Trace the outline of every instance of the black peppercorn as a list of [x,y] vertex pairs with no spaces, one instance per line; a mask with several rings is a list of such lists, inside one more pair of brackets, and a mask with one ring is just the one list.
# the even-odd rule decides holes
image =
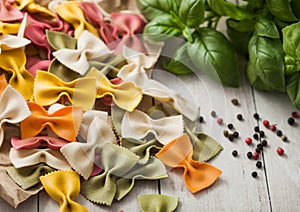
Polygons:
[[252,159],[252,152],[248,152],[247,155],[248,158],[251,159]]
[[224,129],[223,134],[225,137],[228,137],[229,133],[226,129],[225,131]]
[[232,153],[232,154],[235,158],[238,154],[237,150],[233,150]]
[[233,134],[228,134],[228,137],[229,141],[233,141],[234,139],[234,138]]
[[238,138],[239,137],[239,133],[237,131],[233,132],[233,134],[234,138]]
[[287,140],[287,136],[283,135],[281,139],[282,139],[282,141],[286,142]]
[[256,178],[257,176],[257,172],[255,171],[253,171],[251,175],[252,175],[253,178]]
[[239,104],[238,100],[234,98],[235,99],[231,99],[232,104],[234,105],[238,105]]
[[263,149],[263,145],[264,144],[260,143],[259,144],[258,143],[256,147],[261,150]]
[[243,118],[242,114],[237,114],[237,118],[238,120],[242,120]]
[[261,149],[257,148],[256,147],[255,152],[260,153],[261,151]]
[[211,111],[211,113],[210,113],[212,117],[216,117],[216,112],[215,111]]
[[256,140],[260,139],[259,138],[258,134],[256,132],[254,135],[253,133],[253,138]]
[[254,129],[255,132],[259,132],[259,126],[255,126]]
[[280,130],[278,130],[276,134],[278,135],[276,136],[282,136],[282,131]]
[[265,140],[262,140],[261,144],[265,147],[267,146],[267,140],[263,139]]
[[262,166],[262,162],[261,161],[257,161],[256,164],[256,165],[257,168],[261,168]]
[[259,131],[259,133],[260,137],[264,137],[265,135],[264,131]]
[[296,120],[292,117],[291,116],[288,120],[288,124],[290,125],[294,125],[295,121]]
[[201,123],[205,120],[204,119],[201,115],[199,118],[199,122]]
[[252,116],[257,120],[259,119],[259,115],[260,114],[256,113]]
[[229,124],[226,126],[230,129],[233,129],[233,124],[229,123],[231,124]]

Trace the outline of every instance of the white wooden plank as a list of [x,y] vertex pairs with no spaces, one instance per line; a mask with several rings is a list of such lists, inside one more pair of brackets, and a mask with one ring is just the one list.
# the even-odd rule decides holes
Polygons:
[[[288,125],[287,120],[290,116],[291,112],[295,110],[290,101],[287,95],[280,93],[275,93],[255,91],[255,97],[258,111],[261,115],[263,119],[268,119],[272,123],[277,124],[278,129],[282,130],[284,134],[288,137],[288,142],[284,142],[274,133],[268,130],[265,130],[267,134],[267,139],[269,143],[269,147],[265,149],[264,153],[268,179],[270,190],[271,201],[274,211],[299,211],[300,189],[300,161],[299,157],[300,147],[299,143],[300,127],[300,118],[296,119],[297,125],[293,126]],[[276,151],[277,147],[281,147],[285,150],[285,154],[283,156],[279,156]]]
[[[192,96],[195,98],[200,108],[201,113],[204,117],[205,123],[200,125],[201,130],[212,136],[220,142],[224,149],[216,158],[211,161],[211,164],[224,171],[217,182],[211,187],[195,194],[190,193],[183,182],[182,175],[182,170],[171,170],[167,179],[161,180],[161,193],[164,194],[178,196],[180,200],[178,211],[195,211],[195,208],[204,211],[243,211],[246,209],[249,211],[270,211],[265,175],[263,170],[258,170],[255,166],[255,162],[246,157],[247,151],[254,151],[254,147],[246,145],[244,139],[253,134],[253,128],[256,123],[252,115],[255,109],[250,86],[244,83],[239,89],[231,88],[222,89],[219,85],[201,75],[199,79],[192,76],[180,77],[186,84],[183,86],[190,88]],[[233,142],[230,142],[221,135],[226,126],[220,126],[216,123],[216,119],[210,116],[211,110],[215,110],[218,116],[223,118],[226,123],[232,122],[240,134],[240,138]],[[174,80],[164,74],[159,70],[154,73],[154,78],[166,84],[174,83]],[[234,106],[230,103],[231,98],[236,98],[240,101],[240,106]],[[238,113],[242,113],[245,119],[241,122],[235,118]],[[233,149],[238,150],[239,156],[235,159],[231,154]],[[254,170],[258,172],[258,178],[254,179],[251,174]],[[182,86],[177,82],[176,85],[179,92]]]

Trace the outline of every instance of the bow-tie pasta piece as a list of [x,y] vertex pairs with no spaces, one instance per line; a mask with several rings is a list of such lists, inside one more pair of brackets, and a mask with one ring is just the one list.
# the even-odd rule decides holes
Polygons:
[[0,55],[2,51],[6,51],[23,47],[29,44],[31,41],[27,39],[20,37],[8,34],[2,34],[4,35],[0,35]]
[[43,149],[21,149],[17,150],[13,148],[11,148],[9,155],[9,157],[11,161],[15,168],[20,168],[35,165],[40,163],[44,163],[52,167],[53,168],[63,170],[69,170],[72,168],[71,167],[62,154],[59,150],[54,150],[49,148]]
[[18,22],[14,23],[16,22],[12,23],[8,23],[0,21],[0,34],[17,34],[19,30],[20,26],[20,23]]
[[194,193],[208,187],[214,183],[222,172],[218,169],[211,165],[207,163],[192,160],[193,148],[191,143],[187,134],[183,134],[182,136],[175,139],[162,148],[156,155],[160,160],[168,166],[174,168],[183,168],[184,170],[183,176],[185,184],[192,193]]
[[175,211],[178,205],[178,197],[164,195],[158,194],[146,194],[142,195],[139,195],[138,198],[139,205],[142,211],[143,212],[171,212]]
[[34,87],[34,98],[37,103],[43,106],[51,105],[59,101],[61,98],[66,97],[70,103],[71,103],[75,106],[81,106],[86,111],[91,110],[94,105],[96,97],[96,80],[91,77],[86,77],[77,79],[70,82],[65,82],[61,80],[56,76],[50,73],[43,71],[38,70],[36,76]]
[[16,169],[14,166],[10,166],[6,167],[6,171],[15,182],[22,188],[26,190],[40,183],[39,177],[51,172],[55,171],[55,169],[43,163],[42,163],[35,165]]
[[68,106],[64,107],[54,112],[49,114],[43,107],[35,103],[27,102],[27,103],[32,114],[20,123],[21,135],[22,139],[36,136],[44,129],[47,127],[51,128],[55,134],[64,139],[70,141],[76,141],[76,137],[79,129],[82,118],[82,107]]
[[88,210],[83,206],[76,202],[75,203],[76,198],[79,194],[80,190],[80,181],[78,173],[74,171],[62,170],[63,171],[58,171],[50,173],[44,176],[40,177],[40,179],[46,191],[51,198],[58,202],[60,206],[59,211],[60,212],[67,212],[71,211],[78,212],[88,212]]
[[24,149],[37,148],[41,148],[48,147],[52,149],[59,149],[65,145],[69,143],[70,142],[63,139],[45,136],[36,136],[38,137],[33,137],[22,139],[15,137],[12,138],[11,141],[12,146],[16,149]]
[[161,118],[156,120],[151,118],[145,113],[139,110],[135,110],[132,112],[126,112],[123,118],[122,122],[121,131],[122,137],[127,138],[131,138],[139,140],[146,137],[151,132],[159,142],[164,145],[168,144],[169,142],[183,134],[183,120],[182,115],[173,116]]
[[54,18],[55,16],[55,14],[50,11],[46,8],[42,6],[39,4],[35,3],[35,0],[15,0],[14,5],[17,9],[24,11],[26,11],[31,14],[35,14],[43,16],[48,16],[46,17]]
[[124,82],[120,84],[116,85],[113,85],[108,79],[108,78],[96,69],[92,68],[87,74],[86,77],[92,77],[96,78],[97,92],[97,98],[101,98],[107,95],[111,96],[112,97],[115,104],[121,108],[130,112],[134,110],[142,100],[142,92],[140,88],[135,85],[135,83],[131,82]]
[[7,0],[0,0],[0,21],[6,22],[10,22],[20,20],[24,17],[23,16],[22,12],[17,9],[12,5],[13,1]]
[[[14,89],[9,85],[5,85],[5,82],[2,81],[0,90],[2,90],[2,93],[0,97],[0,147],[1,147],[3,140],[4,136],[4,132],[3,125],[6,123],[16,124],[22,121],[28,117],[29,117],[31,113],[23,97]],[[2,80],[4,76],[5,75],[2,75]]]

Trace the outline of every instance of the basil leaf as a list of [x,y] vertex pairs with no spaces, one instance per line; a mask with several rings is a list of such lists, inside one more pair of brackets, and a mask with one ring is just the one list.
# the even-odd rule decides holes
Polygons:
[[265,17],[262,17],[262,16],[258,18],[255,24],[255,31],[258,36],[263,36],[276,39],[279,39],[280,37],[279,33],[274,22],[271,20]]
[[[253,66],[253,70],[247,69],[249,79],[251,84],[255,87],[262,90],[272,90],[285,92],[284,63],[284,54],[283,50],[282,45],[279,39],[272,39],[255,35],[254,35],[250,40],[248,48],[249,50],[249,61]],[[256,80],[260,79],[264,86],[256,87]],[[252,76],[254,73],[257,77]]]
[[229,27],[237,31],[242,32],[253,32],[254,30],[255,22],[256,21],[252,19],[246,20],[238,21],[231,19],[227,19],[226,22],[227,27]]
[[287,92],[293,104],[296,108],[300,109],[300,72],[298,72],[292,75],[287,77]]
[[173,16],[168,14],[164,14],[157,17],[148,23],[144,29],[144,35],[146,39],[150,39],[151,40],[161,42],[159,41],[164,41],[172,37],[173,36],[177,36],[181,34],[184,29],[184,26],[178,24],[181,24],[179,20],[178,20]]
[[248,3],[247,6],[248,11],[249,9],[254,10],[262,8],[264,5],[264,1],[260,0],[247,0]]
[[292,10],[295,15],[299,20],[300,17],[300,1],[298,0],[293,0],[291,3]]
[[239,20],[250,19],[254,16],[251,13],[246,10],[241,8],[234,4],[233,3],[222,0],[207,0],[207,2],[211,9],[218,14],[222,16],[228,16],[236,20]]
[[138,6],[142,13],[148,20],[152,20],[162,15],[167,13],[167,14],[171,11],[178,12],[178,5],[177,0],[138,0],[137,2]]
[[180,47],[174,54],[171,61],[169,63],[165,63],[163,64],[165,69],[172,73],[181,75],[186,74],[190,74],[194,72],[192,71],[196,69],[195,68],[192,63],[190,58],[187,52],[187,44],[185,44],[181,46]]
[[292,21],[297,21],[297,19],[293,13],[291,7],[289,3],[291,1],[287,0],[266,0],[266,2],[270,12],[276,17],[283,21],[294,22]]
[[300,70],[300,22],[293,24],[286,27],[282,30],[283,34],[283,49],[285,53],[285,62],[286,66],[287,74],[290,74]]
[[192,28],[197,27],[204,21],[205,5],[206,0],[181,0],[181,3],[179,9],[179,16],[182,21],[189,27]]
[[187,43],[187,52],[193,63],[197,69],[205,72],[213,78],[220,79],[223,85],[237,87],[239,86],[239,79],[240,75],[239,68],[239,62],[236,51],[234,49],[231,44],[222,33],[210,28],[200,28],[199,30],[193,33],[194,39],[194,43]]
[[250,82],[253,87],[259,90],[270,91],[274,90],[273,89],[264,83],[258,75],[254,66],[255,65],[250,62],[248,62],[247,67],[247,75]]

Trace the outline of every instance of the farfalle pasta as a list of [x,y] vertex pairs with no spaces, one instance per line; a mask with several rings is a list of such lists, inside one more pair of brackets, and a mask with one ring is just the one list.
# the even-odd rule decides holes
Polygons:
[[[188,188],[194,193],[211,185],[222,172],[218,169],[204,162],[217,155],[222,148],[213,138],[190,129],[190,123],[198,117],[198,107],[192,99],[188,99],[175,90],[151,78],[152,72],[159,58],[164,43],[155,43],[146,39],[143,33],[146,22],[135,6],[132,10],[125,10],[123,1],[113,11],[106,11],[100,6],[109,2],[64,0],[51,1],[42,5],[36,0],[0,0],[0,66],[1,72],[0,83],[0,176],[4,181],[0,185],[6,191],[12,191],[0,195],[14,207],[43,188],[59,205],[59,211],[88,211],[75,201],[80,191],[85,198],[97,204],[112,205],[114,200],[121,201],[132,189],[138,180],[155,180],[169,177],[166,166],[184,169],[183,177]],[[178,203],[178,198],[159,195],[139,196],[140,206],[143,211],[174,211]],[[173,110],[167,111],[166,103]],[[20,197],[16,193],[20,193],[24,196]],[[117,12],[118,7],[123,9]]]

